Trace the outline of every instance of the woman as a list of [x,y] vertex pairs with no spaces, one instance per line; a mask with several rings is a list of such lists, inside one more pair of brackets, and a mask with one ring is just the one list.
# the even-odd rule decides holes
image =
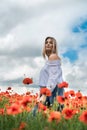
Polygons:
[[[46,97],[45,95],[41,95],[40,97],[40,101],[44,102],[45,101],[45,104],[49,105],[47,106],[52,106],[53,103],[56,96],[56,95],[60,95],[63,96],[64,90],[63,88],[58,88],[58,84],[62,82],[63,82],[62,73],[61,64],[61,60],[59,56],[58,57],[57,48],[57,43],[55,38],[51,37],[47,37],[45,40],[45,43],[43,49],[43,56],[46,60],[46,62],[43,68],[41,69],[39,79],[39,83],[40,89],[46,87],[49,89],[50,89],[50,90],[52,94],[50,97]],[[46,101],[44,100],[46,99]]]

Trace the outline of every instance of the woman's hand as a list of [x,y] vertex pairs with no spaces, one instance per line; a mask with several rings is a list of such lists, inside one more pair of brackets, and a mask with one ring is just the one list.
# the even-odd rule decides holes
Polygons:
[[38,100],[38,102],[40,102],[44,103],[46,100],[46,95],[43,94]]

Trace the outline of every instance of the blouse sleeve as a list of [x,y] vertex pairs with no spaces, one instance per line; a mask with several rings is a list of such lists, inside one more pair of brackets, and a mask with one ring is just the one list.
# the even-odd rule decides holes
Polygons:
[[48,72],[49,76],[47,84],[47,89],[48,87],[51,91],[51,93],[59,82],[60,84],[63,80],[62,76],[62,72],[61,65],[59,61],[58,62],[52,61],[48,63],[49,68],[48,66]]

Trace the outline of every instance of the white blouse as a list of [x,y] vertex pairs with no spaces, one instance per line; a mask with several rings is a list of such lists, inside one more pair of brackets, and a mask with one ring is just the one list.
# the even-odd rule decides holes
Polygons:
[[50,61],[52,60],[47,60],[43,68],[41,69],[39,79],[39,86],[42,87],[46,87],[50,89],[51,91],[51,93],[59,82],[60,84],[63,80],[62,75],[61,63],[60,60],[54,60]]

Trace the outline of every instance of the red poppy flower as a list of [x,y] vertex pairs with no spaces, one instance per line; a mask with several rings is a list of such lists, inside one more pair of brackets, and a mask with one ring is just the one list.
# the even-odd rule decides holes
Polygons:
[[86,111],[82,111],[84,112],[80,115],[79,120],[84,123],[87,124],[87,109]]
[[32,78],[25,78],[23,81],[24,84],[32,84],[33,82]]
[[41,103],[39,103],[38,106],[39,110],[41,110],[45,111],[47,108],[46,106]]
[[28,106],[23,109],[26,110],[28,112],[30,112],[32,109]]
[[13,88],[9,87],[8,86],[7,90],[11,90]]
[[50,90],[48,88],[46,91],[46,96],[51,96],[52,94]]
[[25,122],[21,122],[19,127],[20,129],[20,130],[24,129],[27,125]]
[[42,88],[40,88],[40,94],[46,94],[46,87]]
[[0,108],[0,115],[3,115],[4,113],[4,109],[2,108]]
[[72,109],[68,108],[64,108],[66,109],[63,109],[62,113],[65,119],[69,119],[73,117],[74,113]]
[[63,104],[65,103],[65,98],[62,96],[57,96],[56,98],[58,102],[58,103]]
[[27,90],[26,95],[30,95],[32,93],[28,91]]
[[64,91],[64,95],[65,99],[69,99],[70,98],[69,91],[65,92]]
[[47,96],[51,96],[53,94],[51,92],[48,88],[44,87],[46,88],[41,88],[40,90],[40,94],[43,94]]
[[32,97],[28,96],[24,96],[22,101],[21,102],[21,106],[22,104],[25,108],[28,104],[29,103],[33,102],[32,101]]
[[74,90],[70,90],[69,93],[72,97],[75,97],[75,91]]
[[21,108],[19,107],[21,106],[16,103],[14,103],[8,108],[7,109],[7,114],[10,115],[18,114],[22,112]]
[[67,82],[63,82],[57,85],[59,89],[60,88],[67,88],[68,87],[68,83]]
[[61,118],[61,116],[60,112],[56,111],[52,111],[50,114],[49,118],[48,119],[49,123],[50,122],[54,120],[57,120],[55,121],[59,122]]
[[81,92],[78,91],[76,94],[76,96],[78,99],[82,99],[83,96]]

